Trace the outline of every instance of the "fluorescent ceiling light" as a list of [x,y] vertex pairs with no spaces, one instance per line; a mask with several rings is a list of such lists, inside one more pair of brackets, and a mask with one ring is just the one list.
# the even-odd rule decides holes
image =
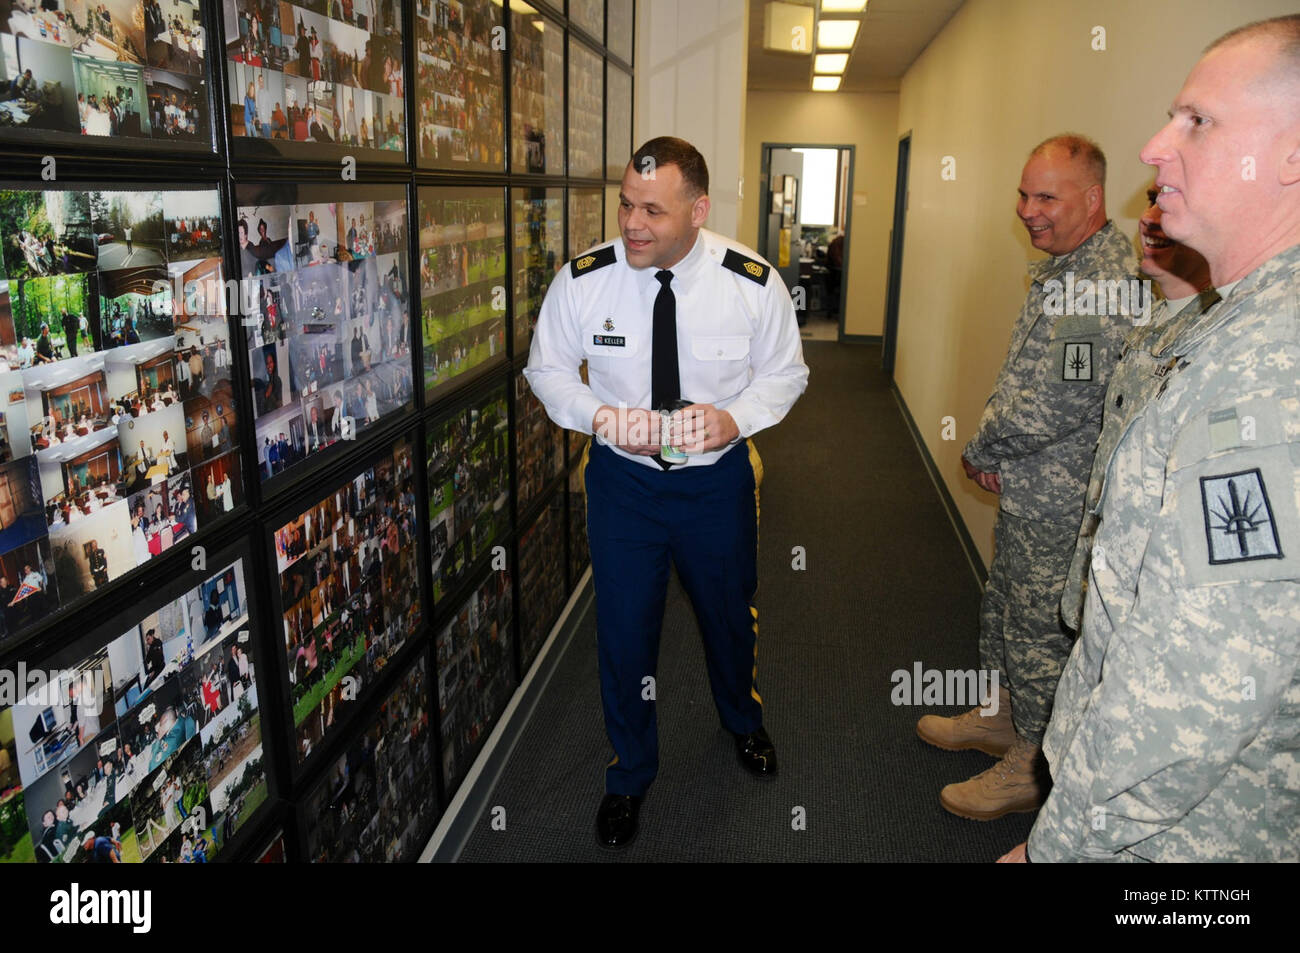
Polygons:
[[853,46],[859,26],[859,22],[855,20],[819,20],[818,25],[817,48],[822,49],[849,49]]
[[845,72],[849,56],[845,53],[820,53],[815,55],[814,72],[820,74],[839,74]]
[[863,11],[867,5],[867,0],[821,0],[821,9],[823,13],[858,13]]
[[837,91],[841,82],[841,76],[814,76],[812,86],[813,91]]

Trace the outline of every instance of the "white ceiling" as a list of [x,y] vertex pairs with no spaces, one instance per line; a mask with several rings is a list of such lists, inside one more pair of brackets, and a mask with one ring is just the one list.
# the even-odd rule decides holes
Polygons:
[[[962,4],[963,0],[869,0],[841,87],[842,91],[865,92],[888,92],[897,90],[902,75]],[[812,56],[769,52],[763,49],[764,11],[767,0],[750,0],[748,83],[749,90],[811,91]],[[815,0],[784,0],[806,6],[815,6]],[[836,13],[827,18],[844,19],[854,15]]]

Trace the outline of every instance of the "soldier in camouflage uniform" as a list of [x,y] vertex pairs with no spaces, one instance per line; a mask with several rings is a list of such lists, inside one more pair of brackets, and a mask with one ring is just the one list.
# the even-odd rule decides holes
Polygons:
[[916,725],[921,739],[949,751],[973,747],[1002,758],[996,765],[966,782],[945,786],[939,800],[949,812],[980,821],[1039,808],[1042,802],[1040,742],[1060,672],[1073,640],[1060,624],[1058,609],[1082,514],[1087,479],[1100,426],[1106,385],[1131,320],[1132,244],[1106,216],[1104,194],[1105,158],[1094,142],[1072,135],[1049,138],[1032,152],[1022,174],[1018,212],[1035,247],[1053,256],[1029,266],[1032,284],[1012,334],[1008,352],[976,432],[962,455],[968,476],[1001,497],[995,531],[995,553],[981,608],[980,667],[997,675],[1005,688],[996,715],[976,709],[951,719],[927,714]]
[[[1194,68],[1173,106],[1171,121],[1143,149],[1142,160],[1157,166],[1164,230],[1203,253],[1223,300],[1198,321],[1172,331],[1156,348],[1176,358],[1149,401],[1124,429],[1106,466],[1094,552],[1104,547],[1105,561],[1093,558],[1080,636],[1062,676],[1044,746],[1055,786],[1027,842],[1004,860],[1300,861],[1300,412],[1300,176],[1294,159],[1300,124],[1300,15],[1250,25],[1217,41]],[[1243,155],[1259,163],[1255,178],[1241,175]]]
[[[1106,467],[1115,446],[1128,421],[1145,405],[1168,371],[1171,356],[1156,349],[1159,341],[1177,334],[1176,329],[1196,320],[1220,299],[1211,286],[1208,264],[1198,252],[1167,237],[1161,227],[1162,211],[1156,203],[1158,190],[1153,186],[1147,190],[1148,208],[1139,221],[1139,237],[1143,256],[1138,270],[1159,285],[1163,298],[1154,305],[1149,320],[1141,321],[1128,333],[1106,391],[1103,422],[1087,490],[1085,510],[1060,606],[1062,619],[1073,632],[1079,629],[1087,574],[1097,522],[1096,511]],[[1104,562],[1104,549],[1098,559]]]

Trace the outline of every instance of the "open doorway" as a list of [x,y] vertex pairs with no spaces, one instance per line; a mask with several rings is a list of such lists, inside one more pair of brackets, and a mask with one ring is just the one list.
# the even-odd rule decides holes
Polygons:
[[803,339],[843,340],[844,331],[845,275],[848,267],[851,204],[849,200],[855,149],[850,145],[767,143],[763,145],[758,217],[758,250],[778,271],[793,296]]

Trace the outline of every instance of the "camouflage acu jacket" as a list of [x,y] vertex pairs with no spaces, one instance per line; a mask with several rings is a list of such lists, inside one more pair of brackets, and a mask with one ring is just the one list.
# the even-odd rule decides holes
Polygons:
[[1131,315],[1107,313],[1134,310],[1130,294],[1136,260],[1130,241],[1110,221],[1074,251],[1030,265],[1031,285],[1011,337],[1007,355],[976,432],[963,452],[973,467],[1000,473],[1002,488],[1000,504],[1005,511],[1024,518],[1078,526],[1091,463],[1100,427],[1105,389],[1126,332],[1133,326]]
[[1300,244],[1273,258],[1237,283],[1218,306],[1156,348],[1180,356],[1148,404],[1129,421],[1107,463],[1081,634],[1063,671],[1044,745],[1055,785],[1029,837],[1029,855],[1036,860],[1119,859],[1162,861],[1300,861],[1300,423]]
[[1108,461],[1125,426],[1154,393],[1177,360],[1175,355],[1153,352],[1161,339],[1171,340],[1181,327],[1197,320],[1219,298],[1215,291],[1181,300],[1174,315],[1169,314],[1170,302],[1161,299],[1155,307],[1149,322],[1134,328],[1128,333],[1106,391],[1101,432],[1092,464],[1083,515],[1061,602],[1061,617],[1071,629],[1077,630],[1080,623],[1087,573],[1097,521],[1096,512]]

